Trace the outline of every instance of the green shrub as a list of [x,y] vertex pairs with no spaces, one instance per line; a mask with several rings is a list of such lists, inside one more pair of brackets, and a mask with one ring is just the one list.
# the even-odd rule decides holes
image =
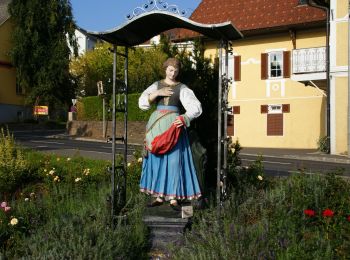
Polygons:
[[[326,176],[296,174],[294,176],[276,181],[274,185],[262,190],[252,185],[245,188],[245,192],[238,193],[231,193],[230,199],[225,202],[221,211],[221,217],[217,219],[217,209],[212,208],[195,216],[192,232],[187,235],[185,246],[174,248],[174,259],[313,259],[345,259],[350,251],[350,221],[349,217],[350,211],[350,183],[333,174]],[[307,209],[315,211],[315,216],[310,216],[305,213]]]
[[[28,257],[35,259],[41,259],[45,258],[58,259],[146,259],[147,245],[147,231],[142,221],[141,217],[144,201],[139,197],[134,198],[127,211],[127,221],[119,222],[116,228],[111,228],[109,218],[110,213],[106,203],[106,194],[108,194],[110,187],[109,183],[104,182],[95,187],[90,186],[83,194],[77,189],[72,190],[71,187],[63,184],[60,189],[53,191],[41,198],[35,198],[29,201],[22,200],[17,202],[16,211],[12,213],[24,218],[23,222],[27,224],[29,232],[24,236],[15,236],[8,241],[6,250],[3,251],[4,256],[13,259]],[[32,230],[33,221],[39,221],[41,225]],[[41,219],[34,214],[39,208]],[[44,207],[31,207],[30,202],[34,205],[43,205]],[[23,224],[19,221],[18,226]]]
[[[91,97],[86,97],[81,99],[78,103],[78,120],[88,121],[89,120],[96,120],[98,121],[103,119],[103,111],[102,98],[93,96]],[[147,121],[152,112],[156,109],[154,106],[148,111],[142,111],[138,105],[138,101],[140,94],[136,93],[128,95],[128,121]],[[106,118],[111,121],[112,115],[112,107],[113,105],[111,98],[106,105]],[[124,101],[123,99],[123,95],[117,96],[116,97],[116,104],[117,108],[123,108]],[[116,120],[120,121],[124,120],[124,114],[117,112],[116,115]],[[109,107],[109,112],[107,112]]]
[[319,138],[319,139],[317,143],[318,145],[318,150],[325,153],[329,153],[330,149],[329,144],[329,137],[327,136],[326,136]]
[[5,133],[4,129],[1,129],[0,136],[0,198],[4,196],[6,197],[10,195],[9,194],[14,192],[28,182],[34,181],[37,177],[35,170],[26,159],[23,150],[16,145],[13,137],[8,131]]

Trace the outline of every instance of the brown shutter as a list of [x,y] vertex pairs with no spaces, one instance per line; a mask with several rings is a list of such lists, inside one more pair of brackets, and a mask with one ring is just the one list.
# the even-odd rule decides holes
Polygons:
[[241,81],[241,56],[234,56],[234,81]]
[[282,112],[285,113],[289,113],[290,111],[290,104],[283,104],[282,107]]
[[234,115],[228,115],[227,120],[227,135],[230,136],[234,136]]
[[283,54],[283,77],[286,78],[290,78],[291,72],[291,68],[290,64],[291,64],[290,54],[291,56],[290,51],[284,51]]
[[240,114],[240,106],[233,106],[232,110],[233,108],[233,114]]
[[283,114],[268,114],[267,117],[267,136],[283,136]]
[[267,113],[268,113],[268,105],[261,105],[261,112],[262,114]]
[[268,78],[268,54],[266,53],[262,53],[261,56],[261,79],[265,80],[266,79]]

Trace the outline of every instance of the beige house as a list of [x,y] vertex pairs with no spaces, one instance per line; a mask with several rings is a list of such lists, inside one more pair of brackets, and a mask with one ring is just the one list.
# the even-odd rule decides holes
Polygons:
[[25,118],[25,117],[28,112],[24,105],[24,99],[23,90],[16,83],[16,76],[15,69],[11,63],[9,55],[11,48],[11,35],[13,31],[13,25],[10,16],[8,12],[7,7],[11,0],[5,0],[0,2],[0,122],[8,122],[19,121]]
[[[327,135],[327,101],[326,62],[326,14],[323,10],[306,5],[307,1],[295,0],[290,1],[278,0],[274,1],[212,0],[203,0],[191,17],[194,21],[205,23],[218,23],[230,20],[244,35],[243,39],[233,42],[233,54],[229,56],[229,75],[232,79],[229,95],[229,101],[232,108],[232,114],[229,118],[228,134],[235,140],[238,138],[243,147],[295,148],[317,148],[319,139]],[[343,153],[347,151],[347,45],[347,29],[348,15],[347,1],[333,0],[330,7],[332,15],[331,22],[330,45],[331,54],[330,87],[330,96],[331,152],[335,154]],[[206,50],[205,55],[214,59],[218,56],[218,43],[205,40]],[[181,38],[187,38],[196,37],[195,33],[181,30]],[[335,37],[342,37],[341,41]]]

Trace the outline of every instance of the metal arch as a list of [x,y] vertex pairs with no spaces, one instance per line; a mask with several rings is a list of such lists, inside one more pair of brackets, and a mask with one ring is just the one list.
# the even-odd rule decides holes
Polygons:
[[177,15],[184,16],[188,15],[186,14],[188,13],[184,10],[180,10],[177,5],[172,4],[168,4],[168,3],[162,0],[148,0],[148,3],[143,4],[143,6],[138,7],[134,8],[133,12],[129,14],[125,15],[128,20],[131,20],[141,14],[155,10],[164,11],[168,11]]

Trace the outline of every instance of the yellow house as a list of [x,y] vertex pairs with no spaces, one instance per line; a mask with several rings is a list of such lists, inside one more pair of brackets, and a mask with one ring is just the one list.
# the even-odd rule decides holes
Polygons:
[[7,9],[7,7],[11,0],[5,0],[0,2],[0,122],[11,122],[18,121],[24,119],[28,112],[24,106],[24,98],[23,91],[20,87],[16,85],[16,78],[15,69],[12,65],[10,61],[9,53],[11,48],[11,34],[13,30],[13,24],[11,23],[11,19]]
[[[294,148],[316,149],[321,138],[327,135],[326,31],[326,13],[321,9],[308,6],[307,1],[297,0],[254,1],[238,0],[203,0],[191,16],[192,20],[204,23],[216,23],[230,21],[243,33],[244,38],[233,42],[233,54],[229,56],[229,75],[232,79],[229,94],[229,102],[232,107],[232,113],[229,117],[228,134],[234,140],[238,139],[243,147]],[[331,23],[331,85],[330,103],[331,107],[331,153],[342,153],[346,151],[347,105],[347,51],[347,0],[331,0],[331,7],[334,17]],[[205,40],[205,46],[206,50],[205,55],[214,59],[218,56],[218,43]],[[189,37],[196,37],[195,33],[184,31],[180,38]],[[344,40],[334,39],[335,33]]]
[[349,58],[348,45],[349,11],[348,0],[330,0],[330,7],[331,12],[330,21],[330,98],[330,121],[331,153],[335,154],[348,153],[349,155],[349,113],[348,106],[349,98],[348,91],[349,87],[348,76],[348,64]]

